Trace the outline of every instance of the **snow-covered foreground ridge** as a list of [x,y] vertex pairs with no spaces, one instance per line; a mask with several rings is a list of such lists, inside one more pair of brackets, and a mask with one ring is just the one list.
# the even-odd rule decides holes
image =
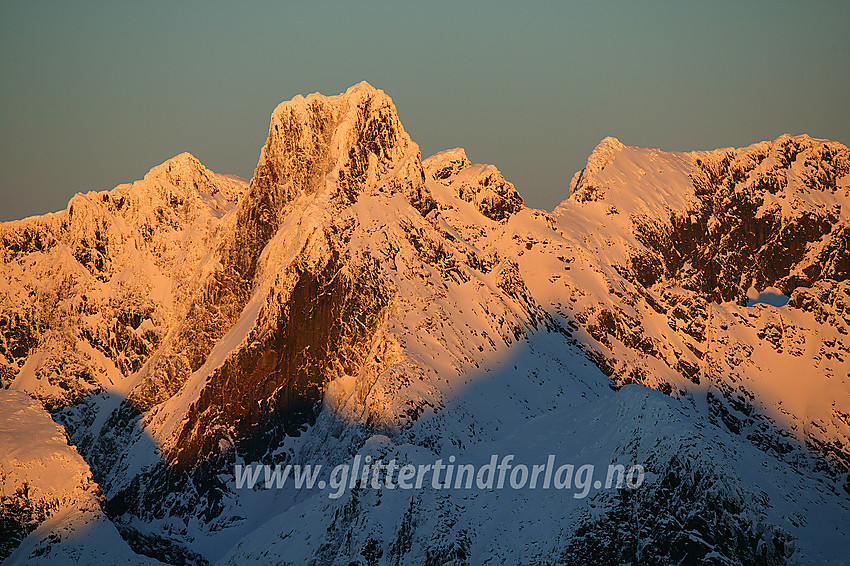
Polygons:
[[[839,143],[791,135],[739,149],[676,153],[630,147],[608,137],[562,190],[567,198],[552,213],[526,208],[516,188],[492,165],[471,164],[459,147],[423,160],[386,93],[361,82],[341,95],[297,97],[276,107],[252,180],[212,173],[187,153],[171,159],[131,185],[74,196],[66,211],[0,224],[3,260],[0,309],[0,404],[34,424],[31,442],[22,437],[23,423],[0,429],[0,443],[27,457],[0,455],[4,494],[0,551],[12,563],[111,562],[353,564],[607,563],[842,564],[850,547],[850,327],[850,151]],[[496,453],[527,462],[557,460],[604,469],[614,462],[646,468],[641,488],[591,491],[581,499],[540,490],[378,490],[358,485],[334,498],[311,490],[237,488],[234,470],[249,465],[319,465],[329,469],[366,458],[414,466],[453,456],[459,461],[488,462]],[[59,479],[70,464],[79,480]],[[63,426],[69,442],[55,445]]]

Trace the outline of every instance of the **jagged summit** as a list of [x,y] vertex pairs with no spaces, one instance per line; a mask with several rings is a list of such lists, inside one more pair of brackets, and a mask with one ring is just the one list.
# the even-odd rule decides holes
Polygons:
[[607,136],[601,140],[594,149],[588,159],[588,164],[595,167],[604,167],[604,161],[606,157],[609,157],[627,147],[618,138],[611,136]]
[[[145,175],[144,180],[150,186],[159,188],[166,187],[167,193],[176,189],[181,193],[179,198],[186,199],[215,197],[215,207],[222,209],[228,205],[236,203],[245,191],[246,180],[234,175],[218,175],[206,167],[194,156],[186,151],[176,156],[153,168]],[[134,184],[134,190],[139,190],[139,186]]]
[[[183,152],[152,168],[145,176],[145,180],[159,179],[172,184],[177,187],[185,188],[192,185],[196,190],[202,190],[209,183],[209,179],[212,174],[195,156],[188,152]],[[202,185],[198,185],[198,181],[202,181]]]
[[473,205],[480,213],[494,221],[504,221],[523,208],[523,200],[512,183],[508,182],[495,166],[486,164],[472,164],[467,157],[464,148],[456,148],[442,151],[426,159],[423,164],[426,175],[438,183],[452,188],[453,195]]
[[[264,145],[251,184],[250,195],[254,198],[271,202],[279,207],[301,194],[313,194],[327,189],[345,201],[353,203],[362,187],[379,185],[389,172],[398,168],[421,170],[419,149],[404,130],[392,100],[383,92],[364,81],[335,96],[324,96],[316,92],[306,97],[298,96],[279,105],[272,114],[267,141]],[[409,193],[423,190],[419,181],[418,186],[404,188]]]
[[591,175],[602,170],[613,157],[615,155],[626,147],[616,137],[608,136],[603,139],[594,149],[588,159],[585,168],[575,173],[572,178],[569,187],[570,194],[573,194],[579,187],[578,185],[584,181],[586,176]]
[[461,170],[471,165],[470,161],[467,157],[464,148],[454,148],[441,151],[429,157],[423,161],[423,165],[427,173],[435,180],[439,182],[444,181]]

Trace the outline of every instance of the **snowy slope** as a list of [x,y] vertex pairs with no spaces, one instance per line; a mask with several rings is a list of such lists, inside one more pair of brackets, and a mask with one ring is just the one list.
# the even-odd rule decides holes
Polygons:
[[2,508],[3,545],[0,549],[5,564],[85,564],[100,563],[123,564],[160,564],[133,552],[101,510],[99,490],[86,463],[73,447],[68,444],[64,429],[55,423],[40,404],[21,392],[4,390],[0,394],[0,470],[0,504]]
[[[398,438],[372,437],[358,454],[419,465],[452,455],[466,463],[487,462],[492,454],[513,454],[517,463],[540,464],[552,453],[560,462],[590,463],[603,470],[609,463],[650,462],[650,484],[633,494],[591,489],[588,499],[575,499],[574,491],[512,490],[376,490],[365,487],[333,501],[322,491],[305,497],[257,487],[254,496],[275,498],[271,509],[287,509],[236,544],[220,564],[262,563],[397,564],[444,563],[479,564],[495,557],[508,563],[560,564],[712,562],[783,563],[804,557],[805,563],[841,563],[848,543],[842,527],[850,516],[850,507],[836,481],[812,480],[816,464],[802,459],[792,468],[783,459],[766,455],[745,439],[712,420],[704,406],[680,402],[637,384],[612,392],[607,379],[563,335],[543,333],[511,348],[510,364],[495,364],[482,381],[472,384],[441,412],[422,420]],[[728,533],[737,533],[735,542],[728,540]],[[700,492],[712,494],[706,502]]]

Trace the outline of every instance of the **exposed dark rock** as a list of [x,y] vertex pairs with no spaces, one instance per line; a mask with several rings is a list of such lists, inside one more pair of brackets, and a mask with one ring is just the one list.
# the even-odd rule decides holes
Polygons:
[[[837,210],[799,208],[788,184],[789,168],[801,155],[809,166],[805,179],[806,186],[812,191],[834,191],[836,179],[850,171],[848,149],[837,144],[789,138],[775,145],[760,144],[745,150],[730,150],[697,158],[692,177],[699,206],[681,213],[672,212],[669,219],[635,218],[637,239],[650,251],[635,255],[632,266],[637,280],[644,285],[656,284],[663,273],[665,278],[714,301],[744,301],[745,290],[752,285],[760,289],[775,285],[788,295],[798,286],[808,286],[821,279],[845,280],[850,269],[848,254],[837,252],[848,247],[847,227]],[[809,265],[801,265],[809,246],[829,235],[817,261]],[[789,203],[794,213],[787,217],[779,208],[765,207],[765,197],[773,194]],[[797,265],[803,267],[804,277],[792,272]],[[772,157],[770,168],[758,167]]]
[[181,433],[173,459],[179,468],[192,467],[199,459],[218,453],[220,441],[229,438],[237,439],[240,453],[259,458],[284,435],[298,435],[302,426],[313,422],[320,407],[324,384],[339,371],[355,376],[364,359],[374,332],[390,302],[391,293],[376,273],[364,268],[354,276],[339,258],[330,258],[318,272],[296,266],[292,276],[296,281],[289,297],[269,296],[270,305],[261,313],[257,329],[247,340],[248,345],[231,356],[210,378],[200,397],[191,407],[187,426]]

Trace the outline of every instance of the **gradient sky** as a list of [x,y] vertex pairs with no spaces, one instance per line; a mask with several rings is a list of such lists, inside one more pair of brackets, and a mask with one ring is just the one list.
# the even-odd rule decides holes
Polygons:
[[427,156],[447,147],[464,146],[471,160],[495,164],[515,184],[529,206],[551,209],[567,195],[569,180],[603,136],[614,135],[626,144],[676,150],[740,146],[786,133],[803,133],[850,143],[850,2],[608,2],[466,3],[314,2],[9,2],[0,0],[0,221],[63,209],[74,192],[105,189],[140,178],[152,167],[181,152],[190,151],[213,171],[251,177],[266,135],[270,113],[278,103],[301,93],[335,94],[364,79],[392,96],[405,127]]

